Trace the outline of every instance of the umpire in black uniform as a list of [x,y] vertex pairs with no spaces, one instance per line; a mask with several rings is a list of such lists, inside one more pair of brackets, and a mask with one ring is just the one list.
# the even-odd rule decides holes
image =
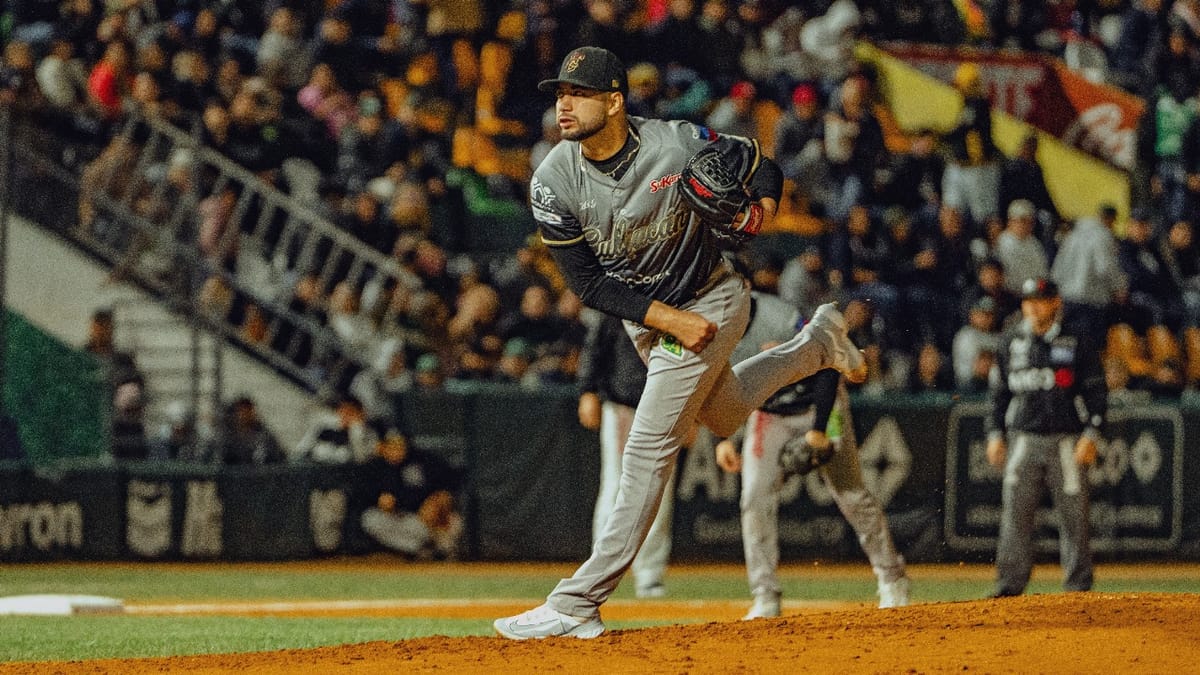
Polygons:
[[1045,278],[1028,279],[1022,287],[1022,321],[1005,334],[998,353],[990,389],[992,408],[988,423],[987,459],[993,466],[1003,466],[1002,510],[997,555],[997,583],[993,597],[1021,595],[1030,579],[1033,562],[1033,539],[1037,511],[1045,490],[1049,489],[1059,517],[1059,541],[1064,590],[1089,591],[1094,581],[1089,534],[1088,468],[1096,462],[1097,446],[1106,415],[1107,389],[1098,346],[1091,335],[1075,335],[1064,331],[1061,319],[1062,300],[1053,281]]

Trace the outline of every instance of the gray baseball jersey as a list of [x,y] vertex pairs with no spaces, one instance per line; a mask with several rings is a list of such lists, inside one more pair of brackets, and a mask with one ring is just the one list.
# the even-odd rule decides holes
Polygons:
[[537,169],[531,182],[530,197],[534,216],[541,229],[543,241],[550,246],[568,246],[585,240],[595,253],[606,274],[654,300],[677,307],[693,299],[720,263],[720,250],[709,227],[686,207],[674,188],[687,159],[718,136],[706,128],[679,120],[667,121],[630,117],[631,130],[640,145],[653,151],[640,152],[631,167],[618,182],[584,159],[580,143],[561,143],[555,146]]

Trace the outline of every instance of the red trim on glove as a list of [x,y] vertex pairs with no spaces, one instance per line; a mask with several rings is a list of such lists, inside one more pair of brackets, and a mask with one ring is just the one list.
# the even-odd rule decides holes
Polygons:
[[755,203],[751,203],[743,214],[740,224],[735,224],[734,229],[738,231],[753,235],[757,235],[760,231],[764,223],[765,216],[763,207],[759,204]]

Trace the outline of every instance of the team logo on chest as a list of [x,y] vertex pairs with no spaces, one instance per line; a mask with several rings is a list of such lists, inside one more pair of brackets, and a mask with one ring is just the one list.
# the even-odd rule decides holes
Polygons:
[[669,187],[677,182],[682,174],[679,173],[675,173],[656,179],[650,181],[650,191],[652,194]]

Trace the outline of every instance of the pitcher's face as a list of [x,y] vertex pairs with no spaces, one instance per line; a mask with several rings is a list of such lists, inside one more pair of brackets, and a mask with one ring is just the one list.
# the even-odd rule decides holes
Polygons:
[[612,100],[612,92],[605,92],[568,85],[563,85],[556,90],[556,108],[558,124],[563,140],[582,141],[594,135],[604,128],[608,117],[607,112]]

